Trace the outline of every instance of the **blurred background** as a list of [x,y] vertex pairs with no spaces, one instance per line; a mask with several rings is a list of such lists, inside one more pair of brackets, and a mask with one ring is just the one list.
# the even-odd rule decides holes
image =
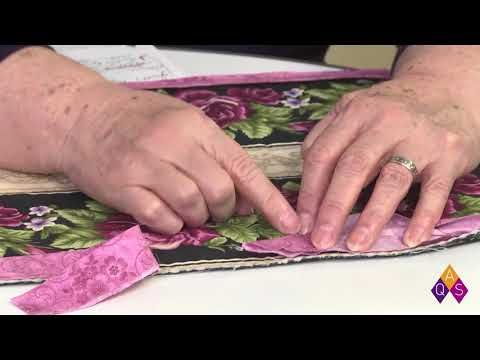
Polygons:
[[341,66],[360,68],[384,68],[389,69],[393,63],[397,49],[395,45],[331,45],[325,56],[324,60],[327,64]]
[[395,45],[332,45],[328,46],[322,45],[197,45],[193,46],[186,46],[186,48],[203,51],[226,52],[232,52],[238,54],[268,56],[299,60],[305,60],[309,62],[322,62],[333,65],[356,68],[383,68],[390,69],[398,49]]

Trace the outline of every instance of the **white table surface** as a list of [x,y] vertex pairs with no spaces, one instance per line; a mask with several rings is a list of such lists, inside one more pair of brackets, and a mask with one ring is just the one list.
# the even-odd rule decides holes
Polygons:
[[[74,314],[298,314],[480,314],[480,242],[427,254],[404,257],[362,260],[340,260],[243,270],[220,271],[151,277],[121,294],[91,308],[75,312]],[[320,66],[261,58],[170,50],[164,50],[164,54],[190,75],[263,72],[268,71],[306,71],[327,69]],[[470,291],[459,305],[450,294],[440,305],[429,291],[449,263],[453,266]],[[9,303],[10,299],[27,291],[36,285],[10,285],[0,287],[0,314],[22,314],[19,310]]]

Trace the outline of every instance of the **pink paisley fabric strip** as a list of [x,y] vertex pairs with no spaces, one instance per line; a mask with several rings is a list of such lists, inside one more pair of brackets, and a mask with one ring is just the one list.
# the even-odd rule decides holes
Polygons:
[[[303,255],[316,255],[327,252],[350,252],[345,243],[348,235],[358,219],[358,215],[351,215],[348,219],[341,236],[339,243],[334,247],[327,250],[319,251],[312,244],[308,236],[303,236],[299,235],[282,237],[268,240],[264,240],[243,244],[243,248],[248,251],[256,253],[271,253],[289,257],[295,257]],[[406,231],[409,219],[400,215],[394,215],[392,219],[387,225],[382,232],[379,239],[369,251],[373,253],[378,252],[387,252],[404,250],[409,248],[402,241],[404,232]],[[473,215],[455,219],[456,218],[442,220],[437,226],[432,235],[430,243],[435,243],[465,234],[480,228],[480,215]]]
[[129,82],[124,84],[130,88],[144,90],[148,89],[171,88],[182,88],[203,86],[264,83],[275,83],[303,81],[326,80],[353,78],[374,78],[385,79],[389,78],[390,73],[383,69],[372,69],[370,70],[347,70],[308,72],[276,72],[249,74],[222,75],[199,76],[165,80],[141,82]]
[[[52,257],[43,264],[50,264],[52,269],[43,268],[38,275],[49,277],[46,282],[30,291],[13,299],[12,303],[28,314],[35,315],[59,314],[92,306],[122,291],[157,271],[158,264],[149,247],[148,241],[144,238],[139,226],[136,226],[100,245],[86,251],[77,252],[73,255],[56,258]],[[30,257],[30,263],[26,266],[31,268],[33,263],[40,260],[34,257]],[[63,271],[59,269],[65,264]]]

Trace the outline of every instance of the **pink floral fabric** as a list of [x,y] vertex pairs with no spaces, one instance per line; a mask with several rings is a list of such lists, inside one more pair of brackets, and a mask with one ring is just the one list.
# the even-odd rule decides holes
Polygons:
[[[39,267],[36,275],[40,277],[47,277],[47,281],[41,285],[26,293],[13,299],[12,303],[25,312],[33,315],[60,314],[88,307],[115,295],[158,270],[158,265],[156,260],[148,246],[148,241],[143,237],[140,227],[136,226],[100,245],[85,251],[74,252],[75,261],[72,257],[67,266],[62,268],[64,264],[53,261],[46,267]],[[20,265],[20,263],[11,262],[9,269],[12,273],[26,272],[15,267]],[[31,258],[24,265],[31,268],[35,262]],[[33,274],[31,269],[28,269],[29,276]],[[66,260],[63,258],[55,260]]]
[[[199,246],[220,235],[212,229],[205,227],[199,227],[194,229],[190,228],[186,228],[177,234],[170,236],[165,236],[150,230],[147,226],[141,226],[144,237],[151,243],[151,248],[162,250],[172,250],[177,248],[182,245],[188,245]],[[133,217],[123,214],[115,214],[104,222],[97,224],[97,228],[104,237],[104,238],[109,239],[132,227],[140,225]]]
[[[303,255],[316,255],[328,252],[350,252],[346,245],[346,240],[357,220],[359,215],[356,214],[349,217],[337,245],[329,249],[320,251],[313,246],[308,236],[295,235],[276,238],[268,240],[264,240],[243,244],[243,248],[248,251],[256,253],[271,253],[289,257],[295,257]],[[385,227],[381,233],[379,239],[368,252],[384,252],[399,251],[407,249],[402,240],[408,225],[409,219],[396,213],[391,220]],[[472,215],[457,219],[453,218],[441,220],[433,232],[429,243],[434,243],[454,237],[469,233],[474,229],[480,228],[480,215]]]

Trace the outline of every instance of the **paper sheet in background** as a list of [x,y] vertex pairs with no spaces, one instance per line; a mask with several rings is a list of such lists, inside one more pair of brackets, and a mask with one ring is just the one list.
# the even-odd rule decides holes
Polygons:
[[165,55],[160,53],[154,46],[148,45],[131,46],[123,45],[51,45],[56,51],[98,72],[110,81],[121,82],[133,81],[131,82],[171,79],[185,76],[185,73],[171,62]]

